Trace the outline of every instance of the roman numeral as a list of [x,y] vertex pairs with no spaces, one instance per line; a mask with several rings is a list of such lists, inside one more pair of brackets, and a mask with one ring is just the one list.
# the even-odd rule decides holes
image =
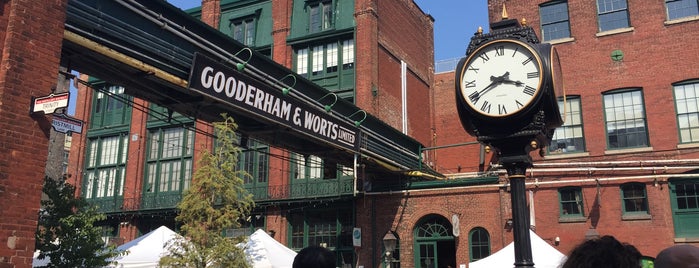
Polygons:
[[527,94],[531,96],[533,96],[535,94],[536,90],[535,88],[529,86],[525,86],[524,91],[523,89],[523,93]]
[[483,63],[487,62],[490,59],[488,55],[485,52],[483,53],[479,56],[483,61]]
[[478,73],[479,68],[474,68],[473,66],[469,66],[468,69],[468,70],[475,71],[473,72]]
[[504,46],[496,46],[494,50],[495,50],[495,56],[503,56],[504,54]]
[[474,104],[478,102],[479,98],[480,98],[479,93],[480,92],[476,91],[469,95],[469,97],[470,101]]
[[507,114],[507,112],[504,105],[498,104],[498,108],[499,114]]
[[527,77],[528,79],[535,78],[539,77],[539,73],[537,72],[529,72],[531,73],[527,73]]
[[532,61],[533,59],[534,58],[530,57],[521,63],[523,64],[521,65],[525,65]]
[[513,58],[517,53],[519,48],[520,47],[516,47],[512,55]]
[[483,105],[481,107],[481,111],[488,113],[490,113],[491,105],[491,104],[487,102],[489,101],[484,101]]
[[515,100],[517,108],[518,109],[524,106],[524,105],[517,100]]
[[471,81],[466,81],[465,88],[475,87],[476,85],[475,80]]

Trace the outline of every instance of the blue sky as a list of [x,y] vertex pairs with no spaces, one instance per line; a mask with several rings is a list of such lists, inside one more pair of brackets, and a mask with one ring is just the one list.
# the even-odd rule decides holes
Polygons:
[[[422,9],[425,13],[429,14],[435,19],[434,26],[434,35],[435,59],[436,61],[463,57],[471,37],[477,30],[480,25],[488,32],[487,9],[487,0],[414,0]],[[179,8],[184,9],[200,6],[202,0],[166,0]]]

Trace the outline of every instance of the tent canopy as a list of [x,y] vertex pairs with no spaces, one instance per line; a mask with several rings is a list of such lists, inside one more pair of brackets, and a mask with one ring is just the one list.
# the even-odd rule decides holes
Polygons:
[[179,236],[179,235],[165,226],[162,226],[136,239],[121,245],[116,249],[119,251],[129,251],[129,255],[120,256],[114,259],[118,263],[114,266],[109,267],[130,268],[136,268],[157,267],[160,259],[163,255],[167,253],[166,245],[168,241]]
[[252,263],[254,268],[291,268],[296,252],[288,248],[271,237],[266,232],[261,229],[257,229],[249,238],[245,245],[244,252]]
[[[533,261],[536,268],[558,268],[565,261],[566,256],[553,247],[530,230],[530,236]],[[509,267],[513,267],[515,261],[514,252],[514,241],[504,248],[497,252],[483,259],[469,263],[469,268]]]

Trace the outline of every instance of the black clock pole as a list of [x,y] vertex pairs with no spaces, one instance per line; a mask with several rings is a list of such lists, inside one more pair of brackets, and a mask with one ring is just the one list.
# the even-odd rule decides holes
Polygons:
[[527,155],[521,155],[517,156],[512,156],[501,158],[501,163],[506,170],[510,181],[510,192],[512,208],[514,239],[515,260],[514,267],[534,267],[531,244],[530,231],[529,233],[530,226],[529,209],[527,206],[526,197],[525,180],[526,168],[532,166],[531,158]]

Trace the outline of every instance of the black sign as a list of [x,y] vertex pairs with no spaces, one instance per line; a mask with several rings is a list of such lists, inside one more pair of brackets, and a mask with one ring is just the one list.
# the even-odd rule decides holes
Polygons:
[[354,151],[359,151],[359,129],[346,122],[333,117],[322,109],[305,104],[289,96],[284,96],[280,90],[267,85],[236,70],[226,66],[200,54],[195,54],[192,70],[190,75],[189,84],[190,89],[229,104],[233,107],[258,116],[262,119],[266,119],[305,133],[336,146]]

